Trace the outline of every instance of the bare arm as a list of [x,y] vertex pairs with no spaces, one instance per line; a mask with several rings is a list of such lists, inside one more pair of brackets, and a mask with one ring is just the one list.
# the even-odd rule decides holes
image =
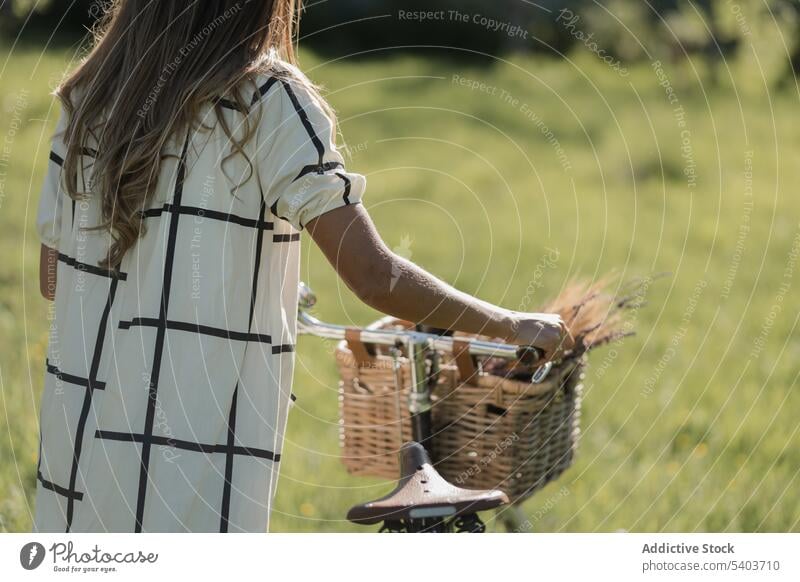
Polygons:
[[414,264],[394,254],[383,242],[366,210],[359,204],[340,208],[322,215],[308,224],[308,231],[347,286],[363,301],[375,309],[403,319],[436,327],[503,338],[511,343],[537,346],[544,350],[549,358],[557,357],[561,349],[568,348],[572,341],[564,324],[557,315],[515,312],[487,303],[455,289]]
[[40,292],[45,299],[52,301],[55,296],[57,273],[57,267],[58,251],[42,244],[40,250],[40,259],[39,274]]

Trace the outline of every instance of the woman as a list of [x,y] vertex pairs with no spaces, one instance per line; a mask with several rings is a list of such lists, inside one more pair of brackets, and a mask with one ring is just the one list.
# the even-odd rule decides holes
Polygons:
[[42,242],[41,291],[56,304],[41,412],[41,433],[35,525],[38,531],[266,531],[276,484],[293,374],[300,231],[306,228],[347,285],[365,302],[383,312],[431,326],[485,334],[540,347],[553,359],[571,340],[558,316],[511,312],[460,293],[387,249],[360,202],[365,189],[365,177],[347,171],[336,147],[334,115],[308,80],[292,65],[295,0],[173,2],[169,0],[119,0],[105,16],[90,54],[56,91],[64,111],[53,142],[49,172],[40,201],[38,229]]

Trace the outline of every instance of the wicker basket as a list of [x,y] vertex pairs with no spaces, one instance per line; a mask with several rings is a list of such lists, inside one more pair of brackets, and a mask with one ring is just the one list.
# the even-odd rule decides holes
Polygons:
[[[454,484],[473,489],[503,489],[514,502],[520,502],[557,477],[571,465],[578,439],[584,359],[554,368],[542,384],[533,384],[486,374],[465,366],[464,357],[441,353],[436,387],[433,392],[433,417],[434,435],[431,453],[438,471]],[[336,358],[340,373],[340,438],[343,462],[350,473],[396,479],[399,471],[397,454],[402,443],[412,439],[408,399],[411,383],[411,370],[407,358],[402,354],[396,359],[380,346],[365,347],[355,332],[337,346]],[[410,327],[407,322],[384,318],[380,327]]]

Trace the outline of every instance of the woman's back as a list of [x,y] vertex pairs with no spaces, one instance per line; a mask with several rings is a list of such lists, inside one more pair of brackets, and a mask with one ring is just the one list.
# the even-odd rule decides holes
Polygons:
[[[39,227],[43,242],[59,252],[55,319],[48,357],[36,525],[40,531],[174,531],[176,527],[193,531],[264,531],[277,471],[291,389],[299,265],[299,229],[321,213],[360,201],[365,185],[364,177],[344,172],[343,159],[333,145],[334,125],[313,92],[287,75],[261,75],[247,114],[225,100],[221,111],[232,131],[243,131],[245,117],[258,120],[257,130],[243,152],[234,152],[210,102],[195,127],[169,140],[153,197],[141,217],[146,231],[114,271],[99,266],[111,242],[106,232],[81,230],[99,223],[101,210],[96,198],[72,203],[59,185],[65,146],[57,134],[47,184],[42,196]],[[87,148],[81,179],[91,182],[92,148]]]

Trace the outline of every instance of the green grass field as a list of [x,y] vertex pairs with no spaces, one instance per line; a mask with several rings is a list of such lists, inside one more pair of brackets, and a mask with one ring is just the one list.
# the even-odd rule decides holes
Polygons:
[[[326,87],[352,154],[349,167],[368,176],[366,204],[388,244],[457,287],[513,309],[541,304],[574,276],[593,278],[614,269],[622,279],[662,272],[672,273],[649,290],[647,307],[635,314],[638,335],[615,349],[596,351],[587,377],[580,454],[574,467],[523,505],[534,531],[797,531],[800,527],[800,424],[798,305],[800,229],[797,98],[794,88],[768,92],[756,71],[718,70],[713,84],[701,63],[663,65],[663,76],[646,64],[634,66],[624,79],[588,55],[577,54],[571,63],[524,57],[486,67],[409,55],[385,61],[321,63],[308,54],[304,61],[311,77]],[[38,243],[32,226],[57,109],[48,93],[71,58],[66,52],[0,48],[0,155],[0,530],[19,531],[30,528],[37,452],[37,415],[47,338],[47,305],[37,291]],[[355,531],[342,517],[349,505],[386,492],[386,481],[349,477],[338,460],[337,377],[330,347],[306,337],[299,346],[295,387],[299,400],[291,415],[272,530],[278,531]],[[309,240],[305,240],[303,275],[320,297],[318,314],[326,319],[364,324],[379,315],[359,303],[342,285]],[[559,251],[555,265],[537,269],[548,249]],[[664,77],[674,91],[675,102],[669,103]]]

